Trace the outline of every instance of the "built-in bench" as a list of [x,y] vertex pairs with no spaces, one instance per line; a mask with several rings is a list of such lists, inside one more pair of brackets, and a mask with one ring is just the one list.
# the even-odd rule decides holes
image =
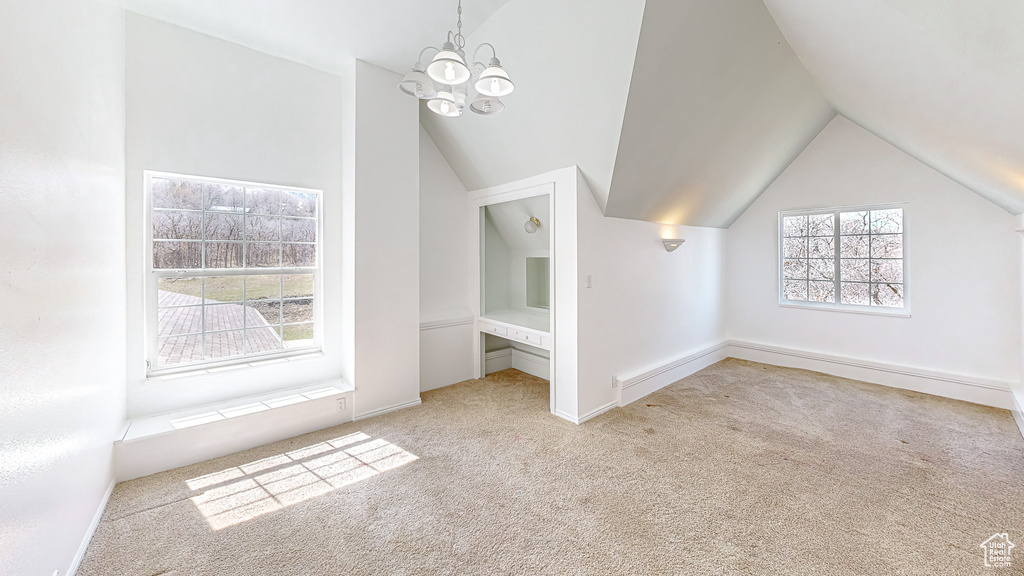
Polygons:
[[179,467],[348,422],[353,419],[352,400],[353,386],[339,379],[294,389],[240,398],[212,405],[171,413],[132,419],[114,445],[117,480],[123,481]]

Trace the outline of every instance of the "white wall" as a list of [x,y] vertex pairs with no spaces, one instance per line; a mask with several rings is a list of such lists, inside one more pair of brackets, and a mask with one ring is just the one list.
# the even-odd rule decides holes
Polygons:
[[0,290],[3,321],[0,330],[0,571],[4,576],[67,574],[112,482],[112,441],[124,418],[125,353],[124,160],[124,11],[90,0],[53,0],[45,2],[6,2],[0,24],[0,264],[4,277]]
[[[579,412],[582,417],[616,402],[619,391],[611,386],[614,377],[661,367],[678,358],[722,344],[725,336],[723,321],[723,261],[726,232],[720,229],[672,226],[603,216],[593,195],[583,185],[579,193],[578,219],[579,225]],[[662,237],[687,239],[685,243],[673,253],[665,251]],[[660,384],[666,384],[685,376],[684,371]],[[586,287],[588,275],[592,286]]]
[[[342,370],[342,304],[341,253],[341,114],[342,78],[133,13],[128,13],[126,75],[127,88],[128,332],[129,416],[159,413],[277,389],[290,388],[338,377]],[[144,301],[144,211],[143,169],[294,186],[323,190],[323,233],[321,257],[323,263],[323,355],[317,358],[202,376],[150,381],[145,380],[143,311]]]
[[468,255],[466,243],[467,225],[464,217],[467,192],[424,129],[419,127],[420,218],[419,238],[420,244],[420,312],[422,321],[429,321],[462,318],[470,315],[468,302],[467,259]]
[[[1021,341],[1020,260],[1012,215],[841,117],[834,119],[785,172],[729,229],[726,299],[730,339],[933,371],[1007,385],[1020,379]],[[779,307],[778,301],[777,221],[780,210],[906,201],[908,267],[912,317],[904,318]]]
[[[1015,419],[1023,435],[1024,433],[1024,348],[1020,348],[1020,370],[1021,378],[1015,382],[1011,382],[1011,389],[1014,396],[1015,404],[1013,408]],[[1024,330],[1024,216],[1017,217],[1017,224],[1016,228],[1019,238],[1018,242],[1019,250],[1017,261],[1021,268],[1020,285],[1021,289],[1019,301],[1022,304],[1021,309],[1022,314],[1019,319],[1021,330]]]
[[355,385],[355,419],[419,402],[420,260],[418,239],[420,211],[418,102],[396,90],[401,76],[357,60],[344,78],[342,106],[343,122],[343,211],[344,253],[341,261],[345,285],[343,300],[344,377]]
[[472,339],[475,335],[468,300],[467,223],[464,217],[467,192],[426,132],[421,126],[419,132],[420,217],[419,228],[420,254],[420,390],[424,391],[472,379]]

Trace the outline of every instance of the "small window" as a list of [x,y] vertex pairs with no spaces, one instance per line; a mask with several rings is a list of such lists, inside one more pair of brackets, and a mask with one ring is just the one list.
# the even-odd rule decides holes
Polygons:
[[257,357],[283,356],[318,349],[320,192],[311,190],[147,172],[145,182],[150,211],[147,291],[148,373],[158,373],[248,362]]
[[780,299],[782,303],[818,307],[903,313],[908,312],[905,246],[905,216],[903,206],[883,206],[780,213]]

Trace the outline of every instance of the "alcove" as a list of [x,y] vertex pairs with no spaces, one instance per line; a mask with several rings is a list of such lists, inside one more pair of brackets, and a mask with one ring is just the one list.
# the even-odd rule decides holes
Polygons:
[[549,195],[541,195],[488,205],[481,208],[484,229],[483,248],[483,317],[550,334],[550,284],[551,248]]
[[545,379],[550,379],[550,351],[552,347],[551,320],[550,313],[553,289],[550,281],[553,263],[552,248],[551,194],[540,194],[481,206],[479,212],[481,231],[481,314],[479,323],[485,357],[482,364],[484,374],[512,367]]
[[[590,195],[575,166],[509,183],[470,192],[468,201],[470,306],[474,316],[473,371],[478,379],[496,370],[512,367],[547,379],[550,384],[550,412],[572,422],[579,422],[578,356],[577,197]],[[547,298],[542,297],[546,286]]]

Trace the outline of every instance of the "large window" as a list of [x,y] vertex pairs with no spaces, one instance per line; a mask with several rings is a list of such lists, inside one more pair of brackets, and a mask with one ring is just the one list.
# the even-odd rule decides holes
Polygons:
[[147,172],[144,180],[150,208],[147,330],[150,338],[147,361],[149,374],[252,361],[256,358],[281,356],[318,349],[319,223],[319,191]]
[[904,209],[900,205],[791,212],[780,212],[780,302],[789,304],[857,310],[875,310],[901,313],[908,310],[904,243],[905,237]]

